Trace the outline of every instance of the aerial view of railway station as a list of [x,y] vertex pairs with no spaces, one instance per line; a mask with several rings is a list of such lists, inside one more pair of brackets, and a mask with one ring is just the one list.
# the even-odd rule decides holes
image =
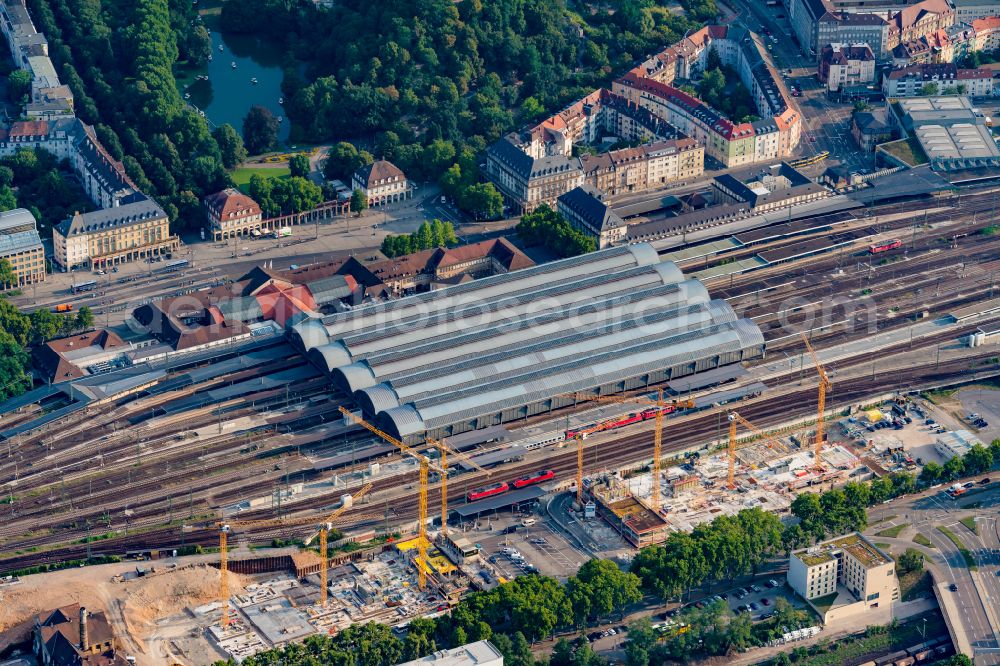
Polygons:
[[674,2],[509,0],[360,3],[353,0],[99,0],[3,0],[0,144],[0,666],[175,666],[339,664],[346,666],[788,666],[1000,665],[1000,129],[1000,0],[678,0]]

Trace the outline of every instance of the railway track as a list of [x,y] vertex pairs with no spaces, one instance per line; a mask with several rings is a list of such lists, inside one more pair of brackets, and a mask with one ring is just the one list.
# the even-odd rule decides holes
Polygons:
[[[260,488],[268,488],[292,471],[310,480],[321,475],[306,469],[294,469],[301,461],[288,449],[314,425],[336,417],[341,400],[279,413],[268,411],[283,403],[304,403],[312,396],[325,394],[329,388],[323,379],[299,382],[282,389],[269,390],[164,417],[174,405],[200,391],[258,378],[294,362],[303,363],[300,356],[291,354],[264,367],[245,369],[199,384],[96,408],[55,423],[40,433],[30,433],[17,441],[23,457],[15,462],[0,457],[0,475],[9,476],[13,467],[45,465],[29,485],[50,491],[50,504],[0,505],[0,512],[13,509],[18,522],[0,528],[0,538],[15,538],[13,531],[30,524],[57,525],[58,534],[40,536],[24,547],[52,548],[80,528],[68,527],[127,506],[135,508],[130,525],[150,530],[141,535],[143,544],[176,543],[177,527],[158,528],[175,505],[187,498],[204,510],[245,498],[248,481]],[[795,266],[805,266],[801,279],[816,278],[792,288],[797,295],[819,297],[832,290],[827,274],[844,265],[844,256],[822,255],[779,267],[785,275],[779,277],[761,272],[732,277],[722,293],[738,302],[747,301],[748,313],[760,315],[766,323],[775,319],[774,304],[787,296],[789,289],[760,293],[761,288],[799,278]],[[245,417],[264,417],[269,426],[280,427],[292,437],[264,436],[270,444],[252,455],[262,462],[243,470],[234,470],[232,458],[244,455],[238,441],[248,431],[238,430],[209,444],[207,449],[152,452],[129,474],[135,442],[116,432],[121,427],[141,437],[150,436],[142,445],[151,449],[164,448],[172,436],[183,431],[234,423]],[[960,232],[983,225],[964,222],[920,232],[927,240],[908,251],[907,270],[944,271],[959,258],[998,256],[993,239],[952,239]],[[869,295],[880,309],[895,300],[905,300],[910,290],[930,290],[930,277],[910,285],[905,278],[890,276],[900,267],[891,264],[848,273],[835,287],[849,289],[853,280],[877,280],[890,273]],[[983,290],[986,285],[982,275],[970,279],[956,274],[936,282],[935,308],[962,302],[958,287],[963,283]],[[106,469],[101,482],[114,484],[94,495],[88,485],[87,465],[97,458],[91,449],[104,446],[102,438],[108,438],[104,458],[119,458]],[[928,216],[928,225],[989,210],[994,202],[967,198],[954,209]],[[832,329],[812,338],[826,344],[861,337],[867,333]],[[916,300],[887,324],[889,328],[903,322],[916,308]],[[885,224],[887,232],[910,228],[911,220]],[[794,348],[795,340],[773,340],[774,349]],[[402,482],[397,479],[377,483],[377,489],[388,491]],[[45,457],[54,452],[59,455],[60,470],[52,469],[54,461]],[[513,467],[502,472],[513,476],[531,469]],[[58,559],[59,548],[44,551],[44,557]],[[6,567],[19,556],[0,557],[0,565]],[[327,446],[322,437],[309,444],[316,448]],[[295,503],[294,510],[309,510],[312,505]],[[280,460],[283,470],[271,469],[272,460]],[[39,560],[43,555],[24,553],[25,558]],[[474,477],[466,474],[464,483],[475,484]],[[157,420],[146,416],[150,411],[161,414]],[[330,498],[315,499],[317,507]],[[62,470],[73,475],[66,481]],[[637,443],[634,454],[643,448]]]

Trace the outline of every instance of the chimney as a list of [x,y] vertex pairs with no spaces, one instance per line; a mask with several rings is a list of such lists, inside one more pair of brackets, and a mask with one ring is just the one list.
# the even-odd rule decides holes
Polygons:
[[87,626],[88,612],[85,607],[81,607],[79,613],[79,626],[80,644],[79,646],[82,651],[87,651],[89,648],[89,639]]

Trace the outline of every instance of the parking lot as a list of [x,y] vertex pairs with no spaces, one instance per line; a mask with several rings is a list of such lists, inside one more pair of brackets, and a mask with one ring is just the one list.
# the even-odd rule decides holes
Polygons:
[[480,548],[481,556],[496,568],[499,574],[508,579],[529,573],[538,573],[564,580],[575,572],[590,557],[576,548],[560,533],[535,514],[525,513],[498,519],[485,528],[467,533],[465,537],[476,542]]
[[751,584],[745,587],[738,587],[715,595],[699,601],[680,606],[668,612],[665,617],[669,619],[675,617],[684,609],[691,606],[702,608],[714,602],[721,600],[725,602],[730,611],[734,614],[749,612],[754,622],[769,619],[773,616],[774,605],[777,598],[783,597],[793,606],[797,608],[805,608],[804,604],[793,595],[787,587],[782,577],[776,577]]

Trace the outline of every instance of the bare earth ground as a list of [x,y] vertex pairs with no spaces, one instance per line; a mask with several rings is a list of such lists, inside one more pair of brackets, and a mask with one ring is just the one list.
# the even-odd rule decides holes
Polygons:
[[[137,664],[160,664],[165,651],[157,643],[155,623],[162,618],[179,613],[186,608],[209,603],[217,599],[219,587],[219,571],[202,563],[155,573],[143,577],[122,581],[120,576],[134,572],[135,562],[72,569],[24,577],[19,584],[0,587],[0,643],[17,642],[25,638],[26,622],[39,613],[61,606],[75,603],[106,612],[124,651],[137,657]],[[229,582],[232,595],[242,593],[245,583],[243,577],[231,573]]]

